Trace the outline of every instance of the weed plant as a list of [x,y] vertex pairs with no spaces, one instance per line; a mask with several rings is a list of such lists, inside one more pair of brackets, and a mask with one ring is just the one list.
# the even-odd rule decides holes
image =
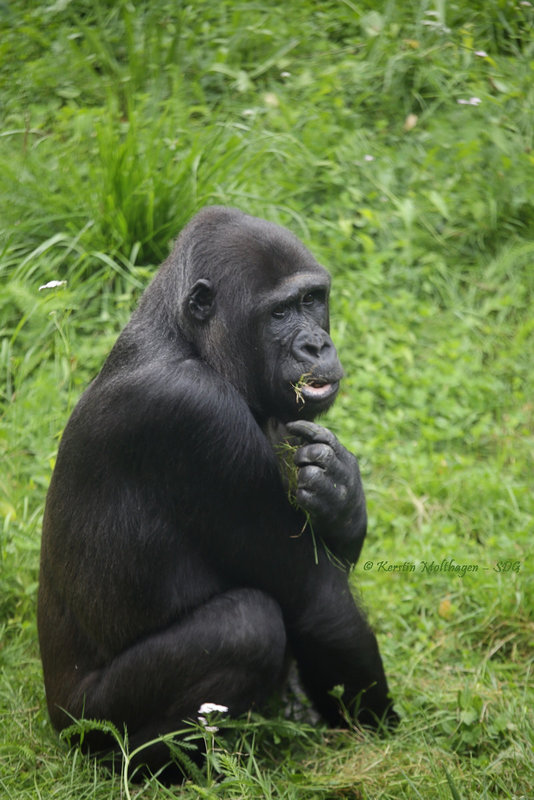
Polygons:
[[[13,800],[44,798],[187,797],[516,800],[534,797],[533,659],[534,407],[534,6],[520,0],[476,0],[468,4],[443,0],[309,0],[299,3],[200,0],[194,4],[160,1],[62,0],[40,3],[0,2],[0,692],[0,796]],[[230,204],[288,226],[308,244],[333,274],[332,331],[347,373],[340,397],[326,422],[359,457],[370,511],[369,538],[353,579],[377,631],[402,723],[395,736],[381,738],[359,731],[331,731],[278,717],[240,721],[214,735],[207,768],[183,788],[163,787],[156,778],[137,785],[108,773],[57,738],[47,719],[36,635],[35,612],[42,510],[61,431],[78,396],[96,372],[147,282],[186,220],[206,203]],[[38,290],[53,279],[67,285]]]

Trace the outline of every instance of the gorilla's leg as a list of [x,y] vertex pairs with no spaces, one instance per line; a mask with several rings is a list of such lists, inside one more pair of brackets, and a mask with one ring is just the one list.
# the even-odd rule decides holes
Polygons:
[[[282,682],[286,664],[286,633],[279,605],[270,597],[259,590],[237,589],[217,596],[179,622],[137,643],[114,659],[108,666],[84,676],[67,708],[73,715],[93,719],[112,720],[120,730],[127,724],[130,749],[163,734],[184,728],[183,720],[196,718],[202,702],[213,702],[227,706],[234,717],[254,706],[259,707]],[[140,760],[154,772],[169,760],[168,748],[164,745],[147,749]],[[89,736],[86,741],[93,752],[100,749],[101,736]]]
[[[377,728],[383,717],[388,724],[394,725],[399,718],[393,709],[377,641],[362,610],[357,606],[347,584],[343,592],[342,582],[347,579],[341,570],[331,572],[329,578],[317,586],[297,630],[290,630],[292,653],[297,662],[303,685],[316,708],[330,725],[345,727],[348,723],[345,713],[363,725]],[[343,686],[342,703],[331,692],[335,686]]]

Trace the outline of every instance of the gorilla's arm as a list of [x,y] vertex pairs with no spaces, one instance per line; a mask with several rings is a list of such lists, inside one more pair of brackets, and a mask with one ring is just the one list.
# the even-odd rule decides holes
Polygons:
[[298,504],[310,514],[314,530],[320,535],[336,555],[353,565],[358,559],[366,533],[367,520],[365,499],[357,460],[337,439],[329,430],[310,421],[297,421],[286,424],[287,429],[291,435],[297,436],[305,442],[296,452],[294,460],[298,470],[298,480],[296,498]]

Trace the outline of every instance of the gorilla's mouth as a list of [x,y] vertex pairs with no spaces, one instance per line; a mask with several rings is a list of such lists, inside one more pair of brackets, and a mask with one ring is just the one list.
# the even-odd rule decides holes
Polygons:
[[322,400],[329,397],[338,390],[339,380],[332,383],[322,379],[314,378],[307,381],[301,386],[300,390],[304,399],[307,400]]

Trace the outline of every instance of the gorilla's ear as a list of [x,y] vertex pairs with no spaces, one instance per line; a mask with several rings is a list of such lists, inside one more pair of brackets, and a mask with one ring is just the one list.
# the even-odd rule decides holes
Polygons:
[[212,285],[210,281],[206,279],[199,279],[194,285],[189,293],[188,302],[188,309],[190,314],[198,321],[204,321],[210,318],[213,314],[215,310],[215,293]]

